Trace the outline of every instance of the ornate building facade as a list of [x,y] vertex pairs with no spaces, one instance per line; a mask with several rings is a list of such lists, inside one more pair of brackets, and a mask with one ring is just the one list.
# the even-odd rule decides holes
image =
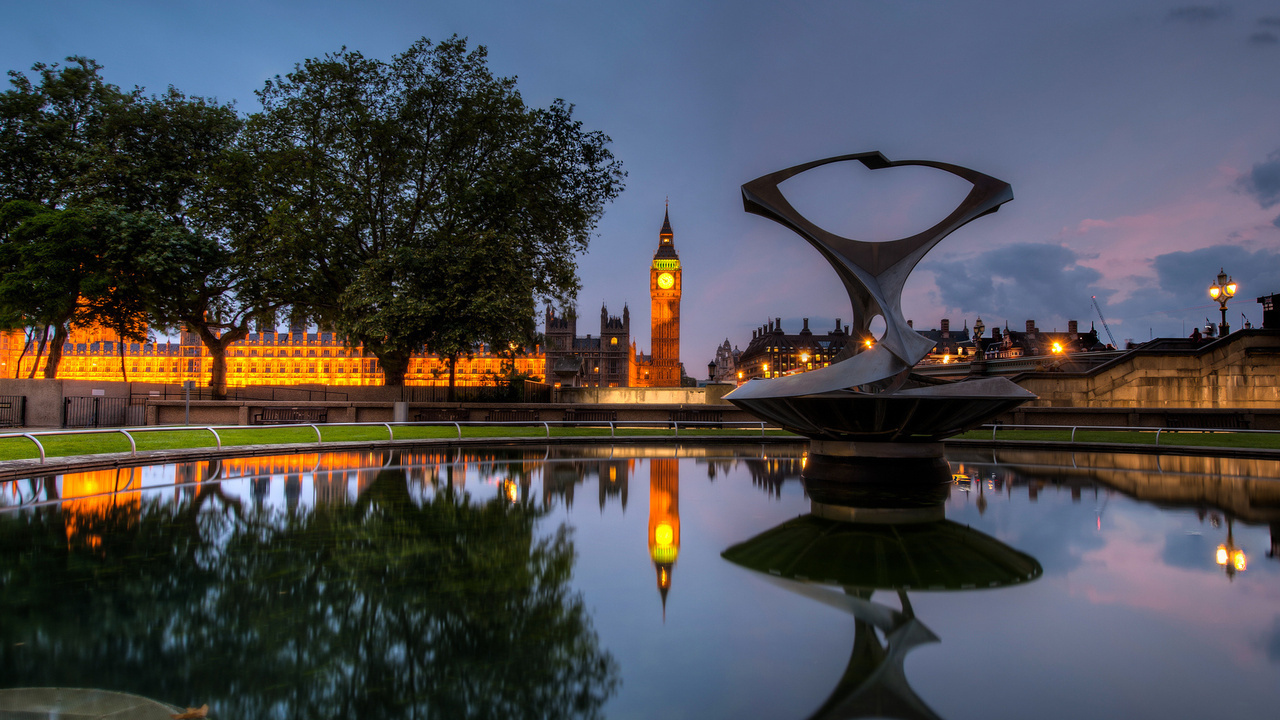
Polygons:
[[650,267],[651,327],[652,355],[644,359],[638,353],[632,385],[640,387],[679,387],[682,383],[682,369],[680,361],[680,304],[682,292],[682,267],[673,243],[673,234],[669,219],[669,211],[666,211],[659,235],[659,243]]
[[[267,330],[249,334],[247,338],[231,345],[227,352],[227,387],[312,384],[336,386],[384,385],[384,377],[378,359],[358,345],[349,346],[342,337],[328,332],[308,332],[302,327],[286,332]],[[193,333],[183,332],[178,342],[120,343],[115,333],[102,327],[73,331],[64,346],[57,376],[62,379],[73,379],[178,384],[190,380],[203,387],[211,377],[213,357]],[[540,347],[513,360],[482,347],[470,357],[458,360],[456,384],[460,386],[489,385],[493,376],[502,372],[505,363],[514,362],[515,370],[542,379],[547,361]],[[28,342],[20,330],[0,334],[0,371],[7,377],[28,377],[35,366],[35,377],[43,377],[45,357],[40,357],[37,366],[38,343]],[[448,385],[448,363],[431,354],[419,353],[413,355],[404,381],[408,385]]]
[[624,304],[622,317],[610,316],[606,305],[601,308],[599,336],[577,337],[577,314],[572,310],[559,317],[550,307],[546,309],[544,329],[546,351],[545,364],[545,376],[550,383],[573,387],[628,387],[634,351],[629,332],[629,308]]
[[781,326],[781,317],[753,331],[752,340],[736,360],[736,381],[740,383],[757,378],[770,378],[824,367],[832,363],[848,344],[850,337],[847,326],[841,326],[840,319],[836,319],[836,327],[824,335],[816,335],[809,328],[808,317],[802,320],[803,326],[799,333],[787,334]]

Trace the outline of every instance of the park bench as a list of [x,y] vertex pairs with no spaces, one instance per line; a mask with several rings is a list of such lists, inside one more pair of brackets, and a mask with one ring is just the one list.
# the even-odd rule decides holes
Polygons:
[[465,422],[470,420],[470,412],[464,408],[429,408],[416,411],[413,417],[414,421],[423,422]]
[[485,419],[486,422],[508,422],[539,421],[541,420],[539,411],[535,410],[515,409],[506,409],[504,410],[492,410],[487,413]]
[[253,415],[252,423],[256,425],[279,424],[314,424],[327,422],[327,408],[265,408]]
[[571,408],[564,411],[564,419],[565,423],[583,424],[617,422],[617,410],[590,409],[581,409]]
[[685,427],[719,427],[723,416],[723,411],[717,410],[678,409],[669,411],[669,428],[677,423]]

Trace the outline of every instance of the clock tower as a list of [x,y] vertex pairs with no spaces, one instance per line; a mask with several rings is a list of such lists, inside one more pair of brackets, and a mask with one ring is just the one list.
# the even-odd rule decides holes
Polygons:
[[681,382],[680,361],[680,302],[682,290],[681,264],[673,244],[673,237],[668,211],[664,211],[664,221],[659,234],[659,244],[652,261],[650,275],[652,365],[648,381],[645,385],[653,387],[679,387]]

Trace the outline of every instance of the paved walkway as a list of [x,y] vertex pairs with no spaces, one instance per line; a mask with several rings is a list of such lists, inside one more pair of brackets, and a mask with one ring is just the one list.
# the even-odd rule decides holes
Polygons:
[[169,720],[182,710],[140,696],[103,690],[64,688],[18,688],[14,689],[0,689],[0,720],[28,720],[52,718],[71,720],[89,719],[114,720]]

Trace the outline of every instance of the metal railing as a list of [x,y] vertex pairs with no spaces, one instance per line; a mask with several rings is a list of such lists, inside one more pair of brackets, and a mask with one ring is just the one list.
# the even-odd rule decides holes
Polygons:
[[[463,440],[465,428],[520,427],[542,428],[544,439],[553,439],[552,428],[581,428],[610,429],[609,438],[617,438],[619,430],[652,428],[672,430],[672,437],[680,438],[682,424],[687,434],[690,430],[750,428],[754,438],[756,428],[761,438],[766,437],[769,430],[781,431],[760,421],[731,422],[636,421],[586,422],[582,421],[509,421],[503,422],[447,421],[337,423],[310,424],[306,423],[265,426],[188,426],[184,425],[83,430],[69,429],[14,433],[0,433],[0,440],[11,438],[24,438],[30,440],[37,448],[41,465],[47,461],[47,449],[41,438],[56,436],[100,434],[117,434],[127,438],[132,458],[138,455],[136,434],[170,432],[207,432],[211,434],[217,450],[254,443],[237,443],[231,446],[224,445],[224,435],[229,431],[269,434],[276,430],[294,428],[308,428],[314,432],[316,445],[326,444],[320,428],[354,427],[386,428],[388,441],[396,442],[395,427],[453,427],[457,433],[455,438],[401,438],[401,442],[426,442],[445,439]],[[356,442],[378,442],[382,440],[350,439],[327,440],[331,443]],[[554,438],[599,437],[604,435],[567,435],[557,434]],[[502,436],[474,436],[484,440],[503,440]],[[668,437],[665,435],[644,435],[653,438]]]
[[1063,432],[1070,431],[1069,442],[1075,443],[1077,431],[1154,433],[1154,445],[1160,445],[1161,434],[1249,434],[1272,435],[1280,434],[1280,430],[1257,430],[1230,428],[1179,428],[1157,427],[1080,425],[1069,426],[1065,425],[1021,425],[996,423],[980,425],[976,430],[991,429],[991,440],[995,441],[999,430],[1013,431],[1026,430],[1056,431]]

